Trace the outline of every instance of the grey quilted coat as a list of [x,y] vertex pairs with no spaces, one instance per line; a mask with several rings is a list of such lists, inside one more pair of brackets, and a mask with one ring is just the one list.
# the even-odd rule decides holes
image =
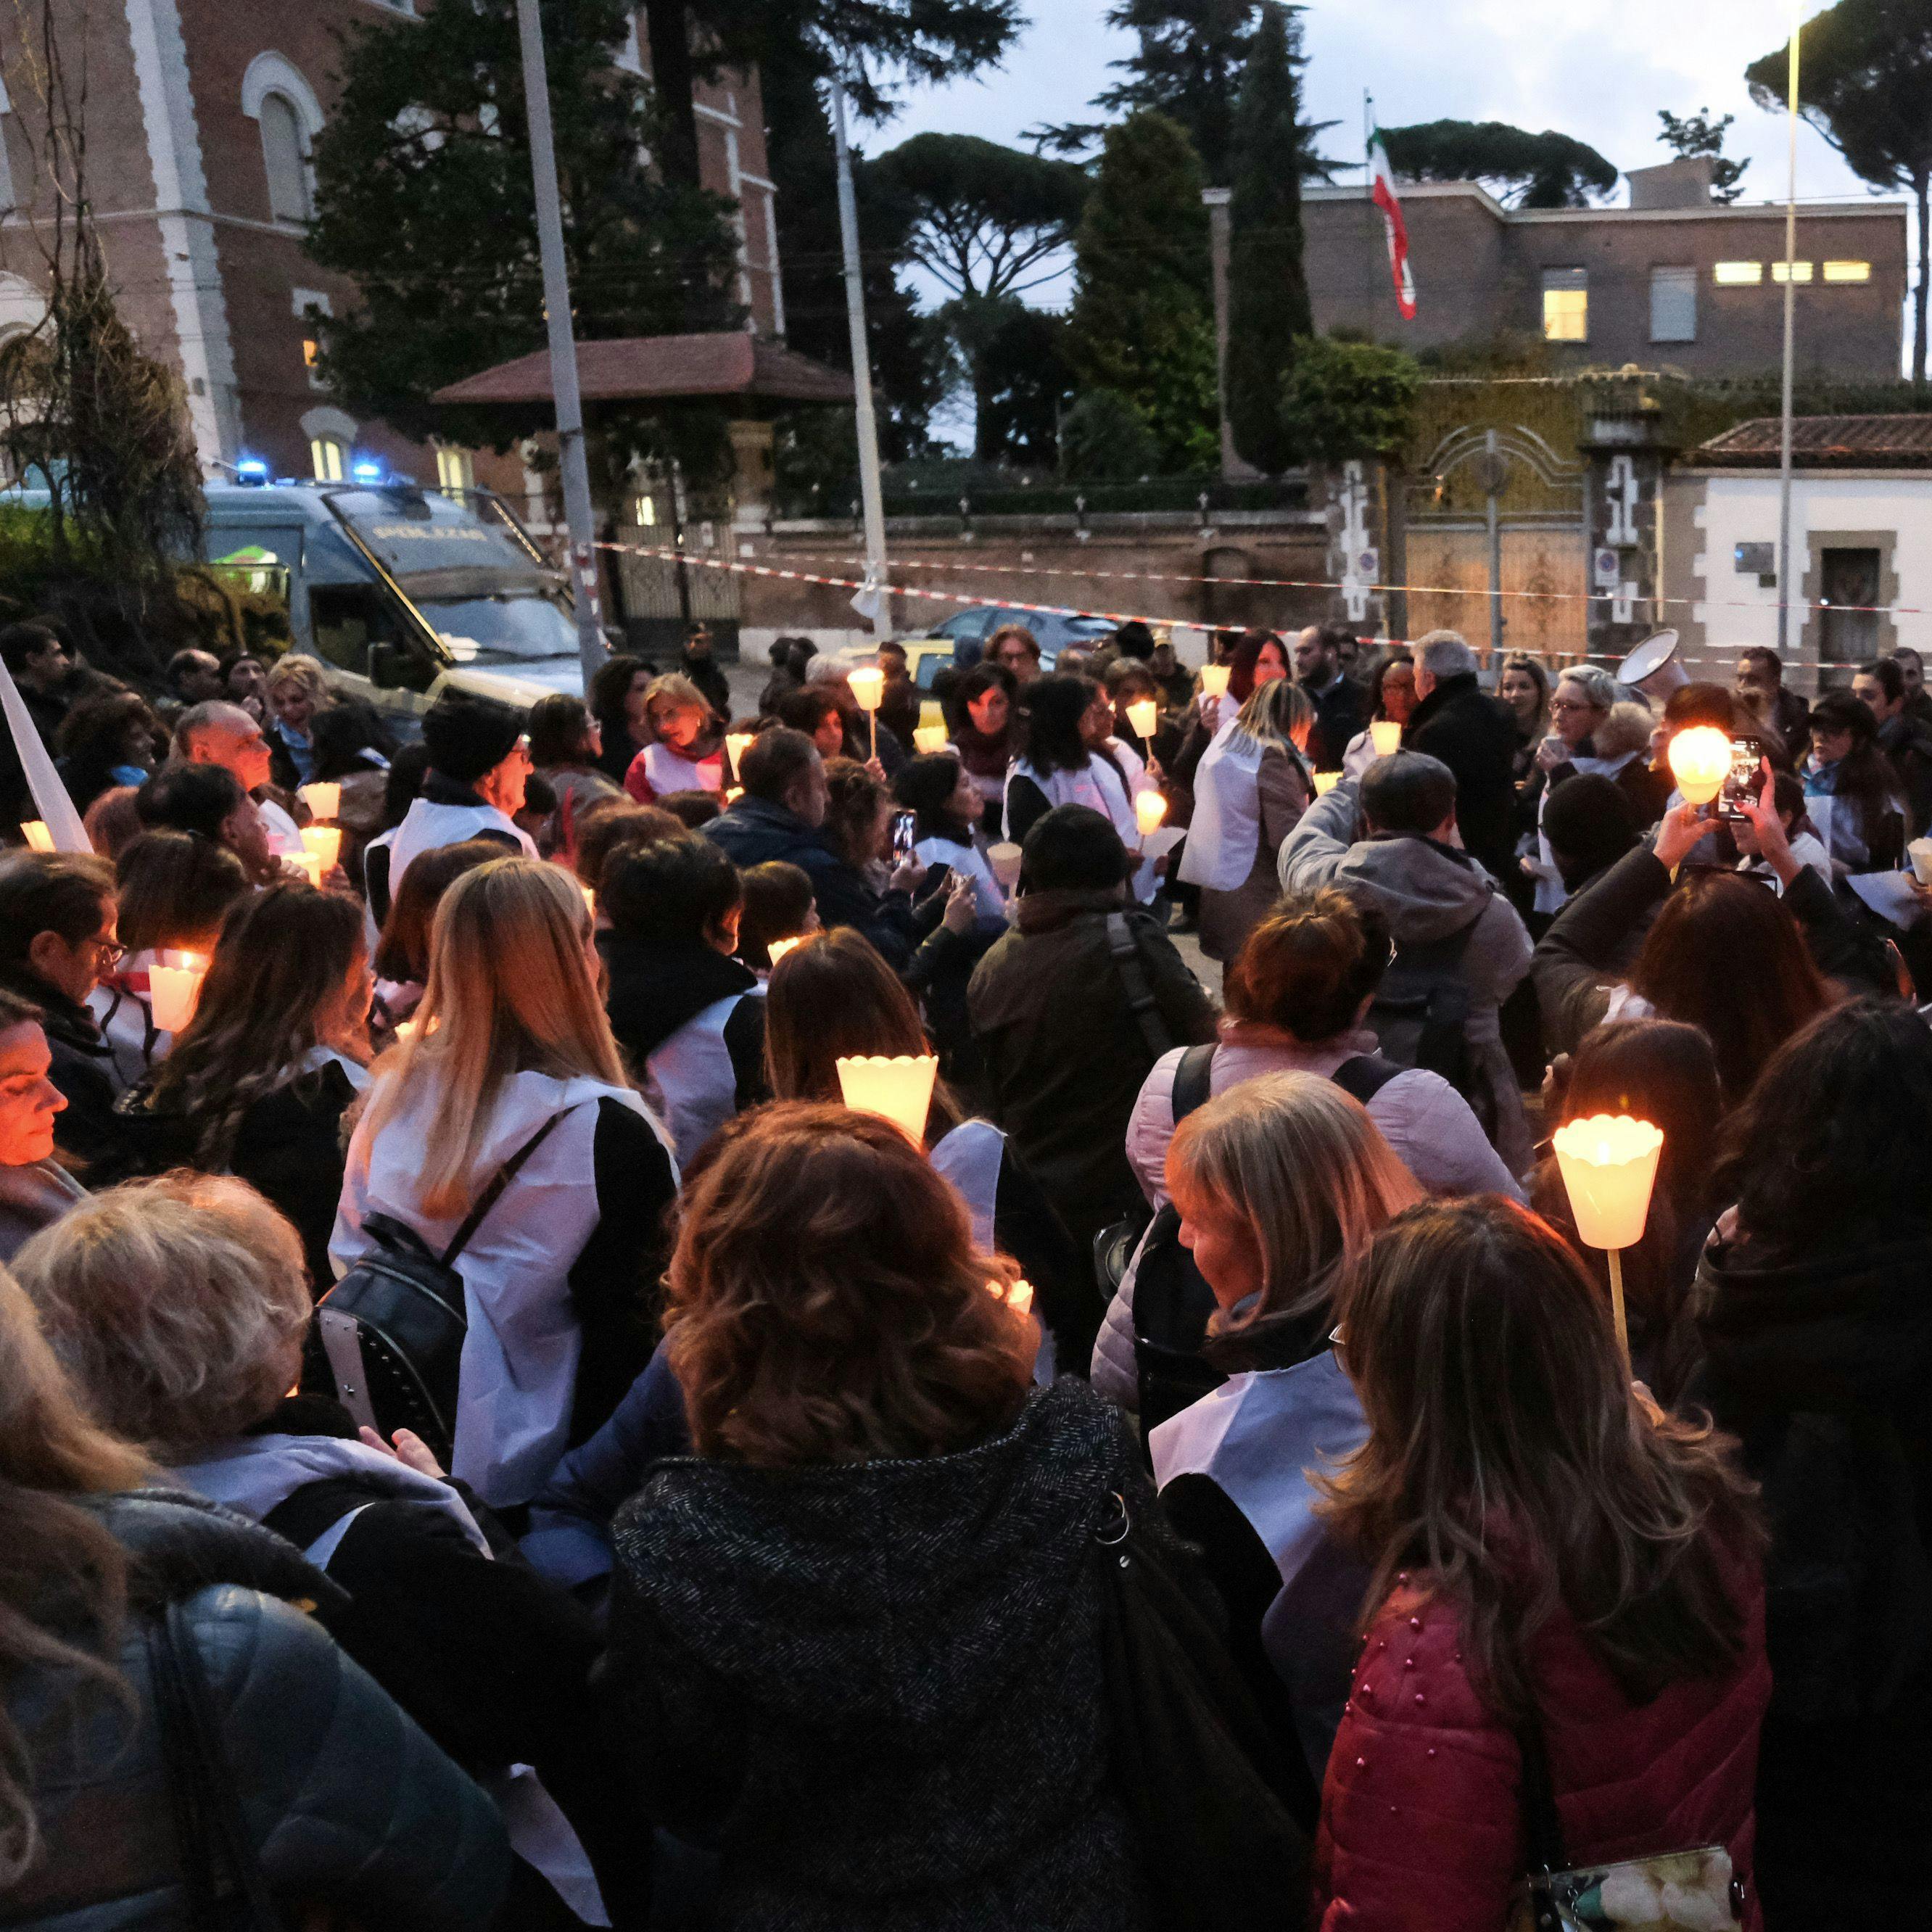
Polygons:
[[1082,1383],[1067,1379],[1033,1396],[1009,1431],[958,1454],[780,1472],[690,1458],[662,1462],[616,1520],[611,1668],[641,1765],[666,1822],[716,1842],[723,1856],[719,1932],[1132,1932],[1145,1923],[1145,1902],[1110,1774],[1093,1532],[1113,1514],[1112,1491],[1144,1495],[1119,1420]]
[[102,1514],[134,1558],[134,1605],[120,1661],[136,1695],[135,1714],[98,1696],[73,1706],[71,1676],[40,1669],[17,1678],[8,1694],[10,1714],[34,1740],[34,1801],[44,1840],[43,1855],[0,1901],[0,1922],[43,1932],[195,1932],[180,1884],[181,1862],[149,1671],[147,1633],[169,1602],[184,1604],[240,1802],[271,1894],[290,1924],[303,1906],[331,1907],[340,1919],[415,1932],[462,1932],[490,1925],[504,1893],[509,1853],[496,1807],[294,1601],[340,1599],[341,1594],[273,1534],[190,1497],[152,1491],[103,1500]]

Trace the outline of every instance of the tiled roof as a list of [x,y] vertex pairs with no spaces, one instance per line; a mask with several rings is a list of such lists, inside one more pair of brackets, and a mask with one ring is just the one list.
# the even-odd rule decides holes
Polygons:
[[[1792,426],[1793,464],[1807,468],[1932,468],[1932,412],[1862,416],[1816,416],[1795,417]],[[1700,466],[1753,467],[1776,466],[1780,460],[1781,418],[1772,416],[1741,423],[1693,452],[1690,460]]]
[[[585,401],[741,396],[800,402],[843,403],[853,399],[850,376],[746,331],[579,341],[576,350],[580,392]],[[433,400],[450,404],[503,404],[548,400],[552,394],[548,352],[538,352],[490,368],[436,392]]]

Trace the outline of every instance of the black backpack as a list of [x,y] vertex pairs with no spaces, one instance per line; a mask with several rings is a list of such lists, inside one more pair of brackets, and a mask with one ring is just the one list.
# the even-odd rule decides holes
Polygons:
[[399,1427],[414,1431],[447,1467],[453,1443],[460,1360],[467,1326],[464,1285],[454,1264],[511,1181],[564,1116],[559,1113],[544,1123],[497,1171],[440,1257],[411,1227],[387,1215],[372,1212],[363,1224],[374,1245],[323,1296],[315,1312],[316,1336],[337,1397],[358,1424],[374,1427],[388,1440]]
[[1492,1108],[1486,1083],[1479,1077],[1467,1035],[1471,998],[1462,963],[1468,945],[1495,893],[1492,884],[1473,917],[1438,940],[1399,945],[1368,1012],[1367,1024],[1376,1035],[1381,1056],[1400,1068],[1420,1068],[1438,1074],[1468,1101],[1487,1130],[1493,1126]]
[[[1135,1284],[1132,1312],[1140,1418],[1144,1434],[1220,1386],[1228,1378],[1202,1358],[1208,1323],[1216,1305],[1211,1290],[1179,1239],[1180,1214],[1171,1202],[1156,1213],[1142,1242]],[[1214,1044],[1188,1048],[1177,1068],[1172,1092],[1174,1126],[1210,1098]],[[1364,1105],[1405,1068],[1378,1055],[1359,1055],[1346,1062],[1329,1077]]]

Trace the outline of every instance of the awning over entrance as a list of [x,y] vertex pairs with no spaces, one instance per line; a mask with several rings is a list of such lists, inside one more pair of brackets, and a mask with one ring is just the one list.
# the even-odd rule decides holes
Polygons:
[[[716,332],[580,341],[576,346],[580,393],[584,401],[747,398],[779,402],[841,404],[854,399],[850,376],[748,332]],[[549,401],[553,398],[548,352],[538,351],[493,368],[435,392],[433,400],[445,404],[495,405]]]

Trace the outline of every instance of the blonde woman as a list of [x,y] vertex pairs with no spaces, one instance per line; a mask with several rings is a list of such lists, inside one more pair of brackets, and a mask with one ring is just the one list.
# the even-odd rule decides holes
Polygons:
[[1323,1540],[1310,1477],[1358,1449],[1368,1432],[1359,1401],[1330,1346],[1341,1282],[1364,1256],[1378,1229],[1422,1195],[1361,1104],[1329,1079],[1312,1073],[1283,1072],[1245,1082],[1190,1114],[1176,1130],[1167,1157],[1167,1189],[1181,1216],[1180,1234],[1217,1304],[1203,1353],[1213,1366],[1231,1372],[1226,1383],[1151,1431],[1148,1439],[1156,1480],[1176,1528],[1202,1548],[1230,1610],[1230,1646],[1265,1703],[1280,1704],[1282,1691],[1262,1656],[1261,1618],[1284,1586],[1292,1585]]
[[1283,678],[1258,683],[1236,716],[1221,728],[1202,758],[1194,779],[1195,808],[1178,874],[1182,881],[1201,887],[1200,934],[1203,952],[1220,962],[1231,960],[1279,894],[1276,860],[1281,846],[1313,796],[1313,783],[1305,756],[1315,716],[1306,691]]
[[278,661],[267,676],[265,700],[272,721],[265,726],[263,734],[271,753],[272,782],[286,790],[309,782],[314,776],[315,750],[313,730],[314,717],[333,702],[321,666],[316,659],[292,652]]
[[431,935],[430,975],[411,1039],[376,1066],[370,1104],[352,1137],[330,1256],[339,1275],[370,1250],[372,1214],[400,1222],[440,1252],[494,1175],[526,1147],[531,1151],[460,1257],[469,1323],[461,1359],[452,1468],[494,1508],[526,1504],[565,1450],[599,1426],[649,1358],[649,1306],[659,1276],[664,1214],[676,1193],[677,1174],[666,1138],[627,1080],[599,994],[591,918],[575,880],[562,868],[519,858],[493,861],[458,879],[439,905]]
[[644,708],[650,739],[633,761],[623,782],[630,795],[642,804],[679,791],[702,790],[718,794],[725,786],[723,724],[695,682],[680,673],[655,677],[646,689]]

